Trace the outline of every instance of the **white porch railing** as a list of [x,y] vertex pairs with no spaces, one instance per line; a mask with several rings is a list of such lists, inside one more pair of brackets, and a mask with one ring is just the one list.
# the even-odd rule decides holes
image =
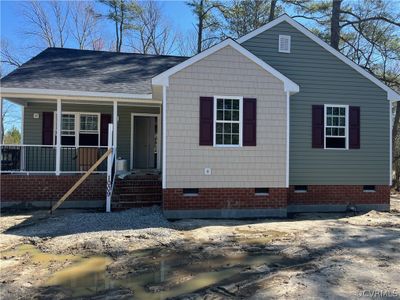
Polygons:
[[[7,144],[2,144],[0,147],[0,152],[1,164],[0,169],[1,173],[56,173],[57,167],[56,150],[56,146],[45,145]],[[108,146],[61,146],[60,153],[59,167],[60,173],[71,174],[81,174],[86,172],[107,150]],[[107,161],[105,161],[96,169],[95,173],[107,173]]]

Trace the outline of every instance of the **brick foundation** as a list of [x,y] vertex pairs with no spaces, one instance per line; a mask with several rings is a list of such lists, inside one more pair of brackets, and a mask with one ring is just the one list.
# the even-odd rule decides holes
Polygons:
[[171,218],[188,217],[207,217],[208,212],[213,217],[249,217],[253,216],[257,217],[266,216],[286,216],[286,212],[315,212],[346,211],[349,206],[355,206],[358,211],[374,209],[381,210],[388,210],[390,203],[390,186],[375,185],[375,192],[364,192],[362,185],[353,186],[347,185],[310,185],[307,192],[303,193],[294,192],[294,185],[288,188],[269,188],[269,195],[261,196],[255,195],[255,188],[207,188],[199,189],[199,194],[196,196],[185,196],[182,189],[163,189],[163,206],[165,214]]
[[260,196],[255,194],[254,188],[200,188],[198,196],[184,196],[181,189],[163,189],[163,206],[164,210],[183,210],[188,209],[192,210],[205,209],[236,209],[279,208],[285,208],[287,205],[287,188],[269,188],[269,195],[264,195]]
[[[2,202],[21,202],[44,201],[57,201],[75,184],[82,175],[63,175],[59,176],[49,175],[25,175],[3,174],[0,177],[0,197]],[[66,201],[85,201],[100,200],[105,201],[106,195],[106,176],[102,174],[92,174],[87,179]]]
[[[224,217],[239,216],[241,211],[247,216],[254,216],[253,212],[258,212],[257,216],[270,215],[286,216],[286,210],[290,212],[309,211],[339,211],[344,210],[349,206],[356,206],[360,209],[371,209],[388,210],[390,203],[390,187],[385,185],[375,185],[375,192],[363,192],[363,185],[309,185],[307,193],[299,193],[294,191],[294,185],[288,188],[269,188],[269,195],[255,195],[255,188],[200,188],[198,196],[191,196],[183,195],[183,189],[163,189],[163,208],[165,212],[172,212],[187,211],[198,212],[193,216],[205,215],[209,212],[214,212],[215,217],[221,216],[215,211],[224,211]],[[79,179],[81,175],[64,175],[60,176],[48,175],[25,175],[4,174],[0,175],[0,198],[2,203],[55,202]],[[89,208],[88,203],[98,202],[103,206],[106,195],[106,176],[102,174],[93,174],[70,196],[67,202],[80,201]]]
[[308,185],[308,191],[304,193],[299,193],[294,191],[294,186],[289,186],[288,205],[349,205],[372,204],[390,204],[390,186],[382,185],[375,185],[375,192],[363,192],[363,185]]

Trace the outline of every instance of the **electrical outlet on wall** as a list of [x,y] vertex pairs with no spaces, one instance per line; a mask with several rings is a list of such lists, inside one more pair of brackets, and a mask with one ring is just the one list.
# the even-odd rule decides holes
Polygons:
[[211,175],[212,173],[212,172],[211,168],[204,168],[204,174],[207,175]]

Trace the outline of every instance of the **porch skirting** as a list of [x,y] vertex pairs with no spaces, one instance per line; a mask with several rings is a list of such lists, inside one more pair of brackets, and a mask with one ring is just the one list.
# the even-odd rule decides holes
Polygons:
[[[32,175],[0,174],[0,189],[1,207],[17,205],[21,206],[28,205],[39,207],[50,207],[51,203],[55,203],[78,181],[82,174],[76,175],[62,175],[58,176],[52,175]],[[106,174],[91,174],[88,178],[65,202],[62,207],[74,208],[95,207],[99,207],[100,202],[105,206],[106,192]]]

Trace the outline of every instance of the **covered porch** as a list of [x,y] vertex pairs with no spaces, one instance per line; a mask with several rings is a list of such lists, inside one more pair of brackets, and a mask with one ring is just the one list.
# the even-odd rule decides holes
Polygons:
[[[116,158],[121,161],[117,165],[127,166],[127,171],[132,173],[145,172],[159,173],[161,169],[161,100],[153,99],[151,94],[127,99],[119,95],[115,97],[105,97],[103,92],[88,96],[80,95],[52,95],[44,90],[40,93],[5,93],[2,89],[1,102],[1,109],[4,98],[22,107],[21,144],[6,145],[1,143],[1,173],[26,174],[52,174],[56,175],[85,173],[107,150],[108,136],[108,124],[113,124],[114,129],[112,139]],[[106,173],[107,169],[106,160],[96,168],[95,173]]]

